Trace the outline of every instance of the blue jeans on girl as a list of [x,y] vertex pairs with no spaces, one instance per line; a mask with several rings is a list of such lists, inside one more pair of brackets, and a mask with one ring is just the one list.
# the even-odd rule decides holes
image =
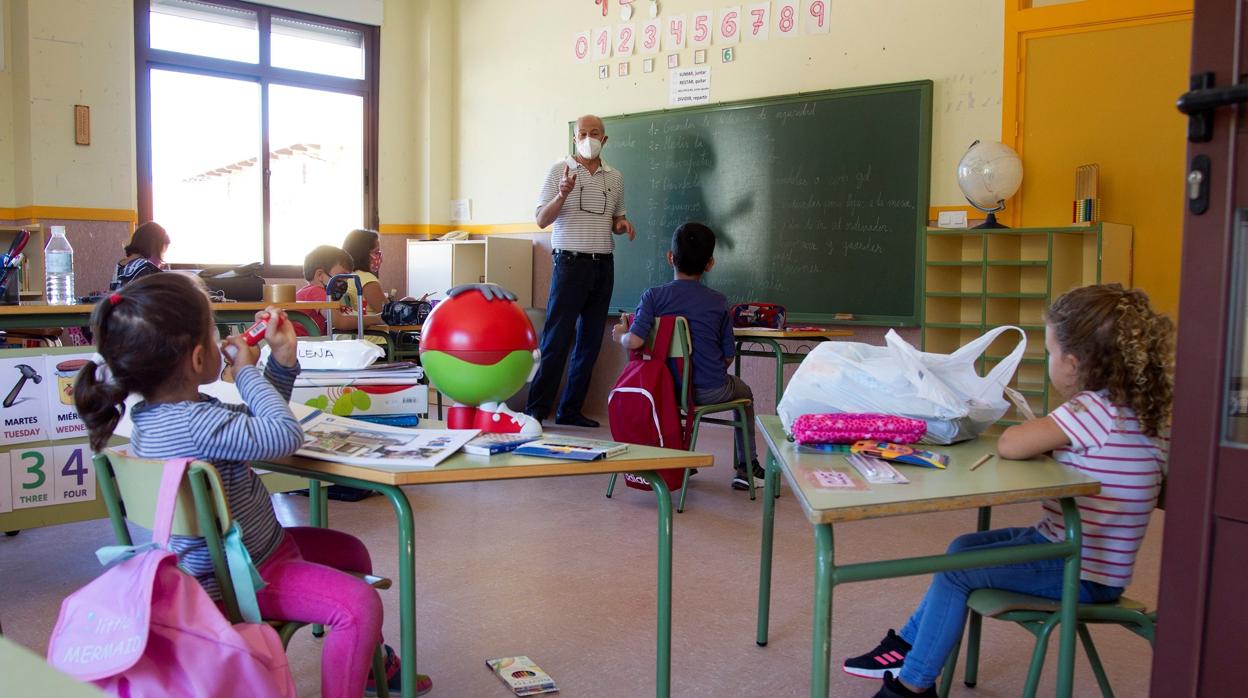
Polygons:
[[[905,658],[899,679],[912,686],[924,688],[934,685],[952,648],[960,641],[967,614],[966,601],[972,590],[987,588],[1006,590],[1054,599],[1061,598],[1064,559],[1048,559],[1021,563],[936,573],[922,601],[899,634],[912,648]],[[1000,529],[966,534],[955,539],[948,548],[949,553],[992,548],[1048,543],[1047,539],[1033,527]],[[1080,603],[1105,603],[1115,601],[1124,589],[1081,580],[1079,595]]]

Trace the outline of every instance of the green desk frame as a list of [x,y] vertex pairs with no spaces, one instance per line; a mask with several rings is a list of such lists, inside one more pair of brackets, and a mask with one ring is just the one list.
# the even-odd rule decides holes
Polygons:
[[[833,589],[839,584],[1045,559],[1064,558],[1063,589],[1057,693],[1064,698],[1072,694],[1082,526],[1074,496],[1098,492],[1100,483],[1053,464],[1025,486],[1016,483],[1011,490],[980,487],[999,462],[972,474],[967,471],[975,455],[987,452],[995,444],[988,438],[940,449],[950,451],[952,458],[948,471],[907,469],[911,481],[904,495],[923,494],[925,476],[960,478],[967,484],[965,493],[948,492],[952,479],[941,483],[947,492],[900,503],[887,501],[887,495],[862,504],[852,499],[857,493],[838,493],[840,506],[821,507],[808,499],[813,486],[803,483],[801,470],[820,465],[852,471],[841,456],[832,454],[800,454],[800,466],[786,458],[793,452],[777,416],[761,416],[756,419],[769,449],[763,506],[756,644],[767,646],[775,501],[781,473],[785,475],[814,527],[815,567],[810,697],[827,697],[829,688],[831,619]],[[1063,542],[841,565],[834,562],[833,522],[954,509],[979,507],[979,529],[986,530],[991,505],[1044,499],[1057,496],[1061,503],[1067,535]],[[1006,460],[1010,467],[1046,464],[1039,460],[1019,463]],[[970,633],[979,634],[979,618],[972,618]]]

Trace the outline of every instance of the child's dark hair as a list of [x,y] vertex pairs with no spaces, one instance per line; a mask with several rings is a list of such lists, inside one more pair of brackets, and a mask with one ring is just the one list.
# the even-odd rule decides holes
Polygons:
[[88,429],[91,448],[97,452],[104,448],[124,412],[124,402],[131,392],[148,396],[174,376],[187,355],[196,347],[207,342],[212,329],[211,309],[205,291],[189,277],[175,272],[141,277],[100,301],[92,311],[91,325],[99,352],[108,366],[105,373],[97,377],[96,364],[89,361],[76,377],[73,394],[78,413]]
[[1156,436],[1167,426],[1170,416],[1173,393],[1173,356],[1174,324],[1171,319],[1152,310],[1146,293],[1137,289],[1125,289],[1118,283],[1077,288],[1059,297],[1046,312],[1046,319],[1063,351],[1078,358],[1078,377],[1083,390],[1107,390],[1112,403],[1130,405],[1147,436]]
[[127,256],[137,254],[143,257],[152,258],[161,255],[171,241],[165,229],[159,224],[153,221],[148,221],[138,226],[135,230],[129,243],[125,246],[124,251]]
[[349,233],[344,240],[343,248],[352,259],[351,271],[370,271],[370,254],[379,241],[379,235],[376,231],[364,229],[356,229]]
[[713,255],[716,240],[714,232],[707,226],[698,222],[687,222],[677,227],[672,236],[671,250],[675,267],[680,273],[688,275],[700,275],[704,273]]
[[305,258],[303,265],[303,272],[305,280],[311,282],[317,270],[321,270],[330,275],[333,266],[339,265],[348,270],[352,270],[353,261],[350,255],[342,248],[326,245],[322,245],[313,249]]

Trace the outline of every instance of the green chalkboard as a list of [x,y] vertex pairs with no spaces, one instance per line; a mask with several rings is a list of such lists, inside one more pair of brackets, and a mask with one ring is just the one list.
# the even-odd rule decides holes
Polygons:
[[921,233],[927,221],[929,191],[932,81],[916,81],[604,118],[608,140],[603,152],[604,161],[624,172],[627,211],[639,234],[633,243],[617,236],[612,311],[633,311],[643,289],[672,280],[665,258],[673,229],[683,221],[707,222],[717,234],[716,267],[704,280],[734,302],[763,301],[786,305],[792,322],[831,322],[840,314],[852,314],[855,322],[882,324],[917,324],[920,305]]

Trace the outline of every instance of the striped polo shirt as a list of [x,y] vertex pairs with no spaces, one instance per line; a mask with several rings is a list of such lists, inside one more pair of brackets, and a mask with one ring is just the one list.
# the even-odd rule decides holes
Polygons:
[[614,250],[612,224],[615,217],[626,215],[624,203],[624,186],[622,173],[604,163],[592,174],[571,156],[552,165],[543,183],[536,207],[537,212],[556,197],[565,166],[576,176],[575,188],[569,193],[553,226],[552,249],[609,254]]
[[[1134,563],[1159,494],[1167,452],[1167,440],[1163,437],[1155,440],[1144,434],[1130,406],[1111,404],[1106,391],[1085,391],[1076,395],[1049,415],[1070,440],[1070,445],[1053,450],[1053,459],[1100,481],[1103,486],[1099,494],[1075,498],[1082,521],[1083,538],[1081,579],[1116,587],[1126,587],[1131,581]],[[1064,538],[1065,532],[1060,504],[1055,499],[1043,502],[1044,516],[1036,528],[1049,540],[1057,542]]]
[[[241,529],[243,542],[257,566],[267,559],[283,540],[284,532],[276,517],[269,493],[249,464],[250,460],[278,458],[290,455],[302,445],[305,433],[291,412],[288,401],[299,367],[287,368],[270,359],[263,375],[256,367],[243,367],[236,372],[235,382],[246,405],[225,404],[202,393],[199,400],[156,404],[138,403],[131,414],[134,426],[131,443],[134,454],[141,458],[160,459],[190,457],[212,463],[219,471],[230,512]],[[173,535],[170,547],[178,555],[180,568],[197,579],[213,599],[221,598],[204,538]]]

